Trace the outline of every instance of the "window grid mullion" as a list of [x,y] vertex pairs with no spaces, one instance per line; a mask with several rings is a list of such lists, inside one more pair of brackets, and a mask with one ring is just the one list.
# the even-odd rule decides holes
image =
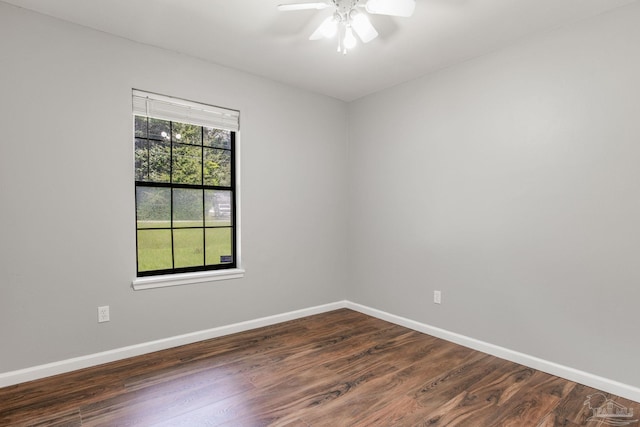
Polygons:
[[172,184],[160,182],[155,182],[135,181],[136,186],[159,187],[167,188],[190,189],[218,190],[225,191],[233,191],[232,187],[224,186],[207,185],[183,184]]
[[171,184],[170,197],[170,209],[171,243],[171,247],[172,269],[176,269],[175,262],[175,252],[174,229],[174,198],[173,175],[173,153],[174,145],[172,140],[173,136],[172,127],[174,122],[170,122],[170,135],[169,142],[170,146],[169,175],[169,180]]
[[202,195],[202,231],[203,253],[203,266],[207,265],[206,249],[207,245],[206,236],[206,227],[205,229],[206,221],[206,205],[204,183],[205,185],[204,170],[204,127],[200,127],[200,133],[201,155],[201,173]]
[[150,157],[150,153],[151,143],[149,137],[149,118],[147,117],[145,118],[146,130],[146,143],[145,143],[147,155],[147,180],[150,180],[151,160]]
[[232,234],[231,243],[231,251],[233,256],[232,263],[235,267],[236,263],[236,237],[237,233],[236,222],[236,190],[235,159],[235,132],[231,132],[230,137],[230,145],[231,151],[230,155],[231,167],[231,195],[232,193],[231,201],[232,205],[231,226],[231,236]]

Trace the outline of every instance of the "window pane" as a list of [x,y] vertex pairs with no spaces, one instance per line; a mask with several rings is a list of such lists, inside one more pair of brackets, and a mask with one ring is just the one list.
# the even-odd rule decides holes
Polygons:
[[205,226],[230,226],[232,221],[232,192],[224,190],[205,190],[205,208],[206,212],[205,221]]
[[173,183],[202,185],[202,147],[176,144],[173,144]]
[[203,191],[199,189],[173,189],[173,213],[174,227],[203,227]]
[[204,148],[204,185],[231,186],[231,152],[226,150],[213,149],[209,148]]
[[170,178],[170,148],[169,144],[152,140],[140,139],[136,139],[135,144],[135,173],[137,181],[154,182],[169,182]]
[[202,145],[202,127],[200,126],[188,124],[173,122],[172,125],[172,139],[174,143],[179,143],[197,145]]
[[233,263],[232,253],[232,237],[231,228],[212,228],[205,230],[206,250],[206,265],[213,265]]
[[171,227],[170,196],[171,196],[170,189],[166,188],[142,187],[136,187],[136,204],[137,224],[138,228],[167,228]]
[[147,181],[149,173],[149,158],[148,141],[144,139],[135,138],[135,177],[136,181]]
[[203,129],[204,137],[204,145],[218,148],[231,149],[231,132],[227,130],[223,130],[219,129],[204,127]]
[[147,117],[135,116],[135,137],[146,138],[147,136]]
[[170,122],[164,120],[149,118],[148,121],[148,138],[151,139],[170,141]]
[[204,265],[204,254],[203,229],[178,229],[173,231],[174,235],[174,252],[175,266],[176,268],[202,266]]
[[172,269],[171,231],[172,230],[140,230],[137,232],[138,260],[138,271],[142,272],[155,270]]

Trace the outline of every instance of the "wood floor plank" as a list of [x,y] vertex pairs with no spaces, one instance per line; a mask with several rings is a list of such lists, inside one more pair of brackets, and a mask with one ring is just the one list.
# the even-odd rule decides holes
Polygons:
[[500,406],[500,409],[484,420],[487,425],[503,426],[518,426],[529,425],[536,426],[544,420],[573,388],[575,383],[538,371],[537,370],[521,389]]
[[[362,426],[379,425],[383,426],[392,425],[411,425],[409,420],[415,424],[433,412],[419,405],[414,393],[427,381],[434,379],[453,366],[465,365],[486,357],[484,354],[450,343],[440,341],[427,347],[418,347],[424,358],[400,370],[386,378],[390,385],[382,387],[387,390],[384,396],[373,402],[354,420],[354,425]],[[314,421],[322,421],[322,418],[315,418]],[[306,416],[305,421],[310,421]]]
[[209,402],[224,399],[231,396],[248,392],[255,388],[240,376],[232,375],[222,375],[216,370],[200,372],[167,382],[162,383],[128,392],[80,407],[84,426],[92,426],[129,425],[133,426],[163,421],[176,415],[186,413],[207,405]]
[[62,375],[0,389],[0,426],[52,427],[105,426],[223,426],[236,427],[277,426],[285,427],[335,426],[363,427],[378,426],[561,427],[596,427],[603,422],[589,420],[593,410],[585,403],[591,394],[593,402],[614,402],[640,415],[640,404],[547,374],[346,309],[342,309],[89,368]]
[[52,414],[46,415],[42,420],[34,420],[29,423],[29,427],[78,427],[82,425],[82,421],[79,410],[73,410],[62,413]]
[[496,412],[500,410],[500,406],[510,399],[516,392],[520,390],[535,371],[525,367],[490,357],[489,362],[497,364],[497,369],[485,370],[486,375],[472,382],[462,389],[451,388],[451,393],[440,406],[433,408],[427,421],[429,425],[436,426],[469,425],[474,424],[478,425],[489,424],[488,419]]
[[371,330],[366,333],[355,334],[350,332],[329,336],[319,342],[312,342],[306,345],[294,347],[288,352],[270,353],[274,358],[274,363],[261,369],[256,369],[251,376],[251,382],[259,388],[273,383],[273,378],[282,375],[288,375],[294,370],[304,370],[321,363],[328,371],[332,371],[334,375],[338,373],[336,365],[344,367],[345,359],[363,351],[371,344],[373,336],[382,340],[390,340],[406,332],[404,328],[387,324],[385,328],[378,330]]
[[[383,363],[379,363],[369,366],[366,370],[353,373],[345,377],[329,377],[311,386],[298,387],[293,397],[290,393],[289,398],[279,394],[282,384],[274,388],[270,398],[263,400],[262,396],[254,402],[250,400],[251,406],[261,408],[258,414],[254,414],[250,417],[241,417],[237,419],[251,425],[287,424],[291,418],[298,418],[309,410],[315,410],[323,412],[331,412],[331,403],[344,400],[348,396],[358,394],[364,389],[366,384],[395,370],[394,366]],[[341,421],[342,425],[348,425],[350,420],[342,418]],[[297,390],[303,390],[303,393],[298,394]]]

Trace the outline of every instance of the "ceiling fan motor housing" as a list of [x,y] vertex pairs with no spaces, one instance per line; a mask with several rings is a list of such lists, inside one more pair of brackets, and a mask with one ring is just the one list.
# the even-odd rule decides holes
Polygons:
[[345,17],[357,6],[360,0],[332,0],[332,1],[336,8],[336,11],[340,16]]

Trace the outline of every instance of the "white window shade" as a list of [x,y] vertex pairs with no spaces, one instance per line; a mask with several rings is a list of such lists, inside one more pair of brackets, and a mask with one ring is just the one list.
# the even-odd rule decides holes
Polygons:
[[133,90],[133,114],[153,118],[178,122],[233,131],[235,132],[239,131],[239,112],[237,111],[173,98],[137,90]]

